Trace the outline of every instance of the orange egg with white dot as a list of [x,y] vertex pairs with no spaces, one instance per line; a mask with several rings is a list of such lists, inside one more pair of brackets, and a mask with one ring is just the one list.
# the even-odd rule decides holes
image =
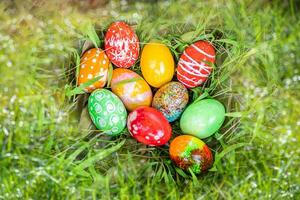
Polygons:
[[108,70],[110,62],[104,51],[99,48],[92,48],[85,52],[82,56],[80,62],[80,67],[78,77],[78,85],[80,85],[100,76],[100,79],[85,88],[86,93],[87,92],[91,92],[96,89],[99,88],[103,88],[105,85],[107,81],[108,74]]

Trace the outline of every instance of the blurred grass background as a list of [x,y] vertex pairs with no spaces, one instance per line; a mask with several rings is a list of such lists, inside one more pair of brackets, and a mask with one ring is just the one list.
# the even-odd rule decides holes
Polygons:
[[[300,199],[300,193],[300,134],[300,29],[299,2],[291,0],[281,1],[216,1],[147,1],[69,0],[37,1],[5,0],[0,2],[0,180],[0,199]],[[103,38],[102,32],[113,20],[125,20],[134,26],[142,43],[157,37],[169,45],[176,59],[183,48],[196,39],[208,39],[217,46],[219,57],[216,71],[207,90],[210,95],[226,103],[227,111],[232,113],[223,129],[213,137],[206,140],[215,152],[216,161],[213,169],[209,173],[195,177],[188,175],[173,167],[167,156],[167,148],[157,149],[139,145],[125,133],[121,137],[110,139],[96,135],[85,127],[84,114],[76,115],[73,97],[69,99],[65,94],[73,86],[70,82],[71,67],[74,62],[72,54],[80,49],[83,40],[88,37],[90,27],[95,26],[101,42]],[[204,90],[194,90],[195,98]],[[180,130],[174,129],[175,134],[179,134]],[[135,66],[134,70],[139,70],[139,66]],[[79,120],[84,126],[78,126]]]

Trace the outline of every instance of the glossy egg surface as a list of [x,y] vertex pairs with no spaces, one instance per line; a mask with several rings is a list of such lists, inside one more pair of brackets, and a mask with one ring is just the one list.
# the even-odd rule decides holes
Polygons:
[[170,51],[168,47],[165,45],[161,43],[154,42],[150,42],[144,46],[141,56],[141,70],[144,78],[149,84],[150,85],[156,88],[159,88],[172,80],[174,73],[174,60]]
[[180,168],[186,170],[190,170],[194,173],[198,174],[209,169],[212,166],[213,162],[213,156],[211,151],[207,145],[201,140],[193,136],[187,135],[182,135],[177,137],[171,142],[169,150],[170,157],[173,162]]
[[215,62],[215,50],[213,46],[209,42],[205,41],[198,41],[193,44],[187,47],[184,51],[179,60],[177,68],[177,79],[182,83],[188,88],[193,88],[198,86],[202,84],[206,81],[212,70],[212,66]]
[[191,104],[185,110],[182,115],[180,119],[180,127],[183,133],[193,135],[201,139],[206,138],[210,136],[220,129],[225,119],[225,108],[222,103],[216,100],[212,99],[204,99]]
[[104,51],[98,48],[95,48],[88,50],[83,54],[81,58],[80,63],[78,78],[78,85],[80,85],[100,76],[101,78],[97,81],[86,88],[85,89],[86,92],[91,92],[96,89],[104,87],[107,81],[108,70],[110,62]]
[[105,47],[106,53],[111,62],[118,67],[124,68],[128,68],[134,64],[138,58],[139,54],[139,40],[137,36],[134,31],[133,31],[129,25],[122,21],[118,21],[111,24],[106,33],[104,43],[105,43]]
[[188,92],[184,85],[179,82],[170,82],[160,88],[155,94],[153,98],[152,105],[155,108],[162,112],[169,122],[172,122],[179,118],[181,114],[185,108],[187,104],[189,99]]
[[172,134],[172,129],[169,123],[162,113],[155,109],[151,107],[142,106],[136,109],[129,114],[127,122],[127,127],[131,135],[138,141],[146,145],[156,146],[160,146],[166,144],[169,140]]
[[113,93],[106,89],[96,89],[90,96],[88,102],[88,109],[90,117],[97,129],[101,130],[105,134],[113,136],[118,135],[122,132],[126,125],[127,113],[125,107],[119,98]]
[[134,72],[128,69],[118,68],[113,70],[113,73],[111,83],[111,88],[113,92],[114,93],[121,99],[125,106],[130,112],[140,106],[149,106],[151,105],[152,97],[152,92],[150,87],[147,83],[141,76]]

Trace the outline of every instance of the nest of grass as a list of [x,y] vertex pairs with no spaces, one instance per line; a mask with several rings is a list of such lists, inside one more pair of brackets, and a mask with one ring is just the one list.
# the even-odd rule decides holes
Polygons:
[[[78,120],[79,131],[82,133],[82,137],[71,147],[67,149],[66,157],[70,157],[76,160],[78,164],[76,170],[80,175],[88,177],[90,173],[94,173],[97,171],[104,175],[115,176],[110,180],[120,179],[120,174],[130,181],[130,177],[126,177],[127,174],[134,174],[140,177],[152,177],[156,179],[163,179],[167,182],[174,181],[179,181],[183,178],[196,178],[195,174],[190,174],[173,165],[170,159],[168,150],[169,144],[159,147],[146,146],[132,138],[126,127],[120,136],[111,137],[103,134],[94,126],[88,114],[87,105],[89,94],[83,92],[83,88],[77,87],[77,75],[79,71],[80,61],[80,56],[87,50],[94,47],[98,47],[104,50],[104,39],[105,33],[110,23],[101,27],[91,25],[86,29],[86,33],[78,43],[71,54],[66,73],[67,84],[66,85],[66,94],[69,98],[68,103],[73,114]],[[240,57],[231,57],[230,52],[236,41],[226,38],[226,33],[216,29],[201,26],[195,27],[188,24],[174,24],[170,25],[160,24],[159,29],[155,33],[142,31],[151,29],[145,29],[146,23],[140,25],[131,24],[131,26],[139,38],[141,48],[151,40],[157,40],[168,46],[173,55],[175,63],[178,63],[179,58],[185,48],[191,44],[199,40],[206,40],[211,42],[216,50],[216,63],[212,72],[208,80],[201,86],[189,90],[189,104],[196,100],[207,98],[213,98],[223,103],[226,109],[226,118],[220,130],[210,137],[202,140],[209,146],[214,155],[214,165],[209,171],[216,171],[222,167],[220,160],[227,152],[241,146],[241,144],[232,145],[228,146],[227,143],[235,137],[234,133],[238,127],[240,113],[235,111],[239,110],[240,104],[238,96],[231,92],[231,82],[228,80],[232,72],[232,68],[231,63]],[[177,136],[182,134],[179,125],[179,119],[174,122],[170,123],[173,131],[171,141]],[[139,59],[130,69],[142,76]],[[157,89],[152,88],[154,95]],[[174,75],[173,81],[178,81]],[[113,73],[111,68],[109,73]],[[93,164],[94,168],[90,168]],[[203,176],[202,172],[199,176]]]

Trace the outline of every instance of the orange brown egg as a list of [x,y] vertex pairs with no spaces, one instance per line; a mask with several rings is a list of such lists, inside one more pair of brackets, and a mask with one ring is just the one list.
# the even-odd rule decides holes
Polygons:
[[180,168],[186,170],[191,170],[193,173],[198,174],[207,170],[212,167],[213,163],[213,155],[211,151],[207,145],[201,140],[193,136],[187,135],[180,135],[173,140],[170,145],[169,152],[171,160]]
[[80,67],[78,77],[78,85],[80,85],[89,81],[97,77],[101,76],[101,78],[87,87],[85,90],[87,92],[91,92],[96,89],[104,87],[107,81],[108,74],[108,70],[110,63],[110,62],[104,51],[99,48],[94,48],[87,50],[82,56],[80,62]]

